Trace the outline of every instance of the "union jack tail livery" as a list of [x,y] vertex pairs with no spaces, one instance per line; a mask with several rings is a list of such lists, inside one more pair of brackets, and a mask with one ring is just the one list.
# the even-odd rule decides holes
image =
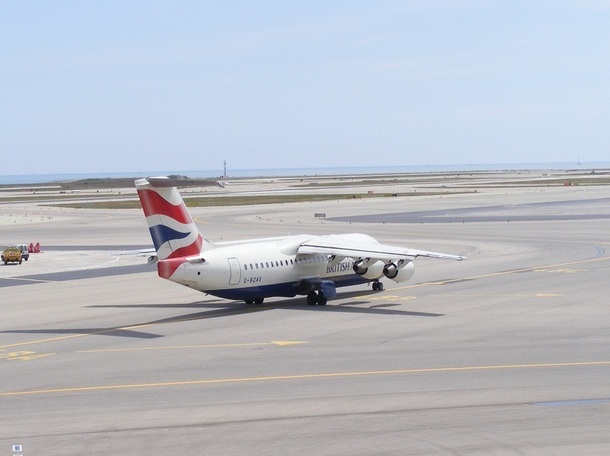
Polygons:
[[165,260],[177,260],[200,255],[201,251],[210,249],[214,246],[208,241],[204,239],[190,215],[182,198],[173,181],[166,177],[152,177],[145,179],[139,179],[135,181],[136,187],[160,264]]

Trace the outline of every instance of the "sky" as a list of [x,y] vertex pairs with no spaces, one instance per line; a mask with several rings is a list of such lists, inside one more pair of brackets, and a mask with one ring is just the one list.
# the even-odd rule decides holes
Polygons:
[[62,1],[0,0],[0,148],[2,175],[221,169],[224,159],[230,169],[260,169],[514,163],[610,162],[610,1],[513,0],[309,1]]

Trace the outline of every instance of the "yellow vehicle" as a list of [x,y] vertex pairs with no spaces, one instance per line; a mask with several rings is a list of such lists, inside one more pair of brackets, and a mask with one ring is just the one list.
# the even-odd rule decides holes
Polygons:
[[11,247],[7,247],[3,252],[1,258],[5,265],[9,263],[9,262],[13,263],[18,262],[20,265],[22,262],[22,254],[21,249],[15,246]]

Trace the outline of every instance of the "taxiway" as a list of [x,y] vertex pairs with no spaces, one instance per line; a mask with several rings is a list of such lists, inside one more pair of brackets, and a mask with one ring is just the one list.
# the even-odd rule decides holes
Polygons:
[[[608,310],[610,259],[610,200],[607,186],[536,189],[496,189],[456,195],[192,209],[201,230],[213,240],[305,233],[365,232],[386,243],[465,255],[465,262],[417,259],[415,276],[407,283],[389,285],[378,294],[363,286],[344,289],[325,307],[308,307],[304,298],[266,300],[262,306],[215,299],[160,279],[145,258],[120,252],[151,244],[140,210],[70,210],[46,207],[40,220],[2,225],[2,236],[40,242],[49,249],[19,266],[0,266],[2,299],[0,329],[0,453],[9,454],[12,445],[20,445],[26,455],[104,454],[315,454],[605,454],[610,446],[610,314]],[[321,211],[328,215],[323,221],[313,216]]]

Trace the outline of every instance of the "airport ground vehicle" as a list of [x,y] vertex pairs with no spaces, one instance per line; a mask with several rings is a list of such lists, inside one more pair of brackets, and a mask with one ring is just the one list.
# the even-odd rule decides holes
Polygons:
[[2,254],[1,259],[5,264],[18,262],[20,265],[22,262],[22,253],[20,249],[15,246],[11,246],[13,247],[8,247],[4,250]]
[[23,260],[28,261],[30,253],[29,252],[28,246],[25,244],[17,244],[16,247],[21,250],[22,258]]

